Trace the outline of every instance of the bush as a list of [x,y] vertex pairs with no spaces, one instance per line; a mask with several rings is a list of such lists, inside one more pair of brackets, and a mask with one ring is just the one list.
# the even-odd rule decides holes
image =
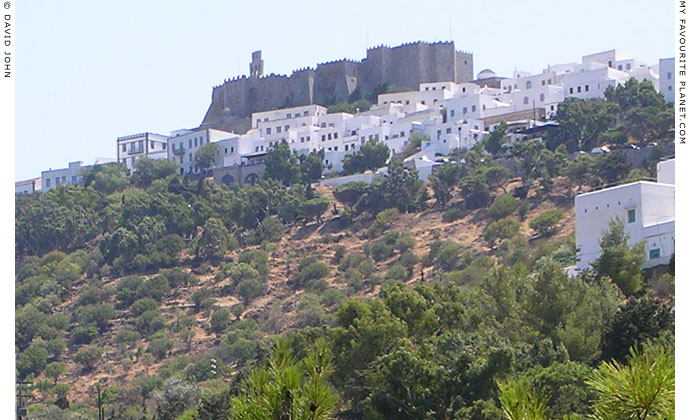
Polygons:
[[74,357],[75,362],[82,365],[84,369],[88,371],[92,370],[96,363],[101,357],[102,352],[99,348],[92,346],[88,346],[80,350]]
[[497,219],[501,219],[509,215],[515,211],[517,207],[517,201],[512,195],[508,194],[503,194],[496,199],[492,204],[489,209],[489,213],[492,218]]
[[525,220],[526,216],[529,211],[530,206],[528,201],[522,201],[518,207],[518,214],[521,220]]
[[93,327],[81,327],[81,326],[73,329],[70,334],[70,343],[74,345],[90,344],[99,334],[97,328]]
[[461,209],[457,208],[451,208],[442,214],[442,222],[446,223],[450,223],[455,221],[461,219],[463,213]]
[[345,255],[346,249],[344,246],[338,245],[334,247],[334,255],[333,262],[337,264],[341,262],[342,259]]
[[314,257],[310,257],[302,260],[298,266],[292,280],[295,286],[299,288],[304,286],[311,287],[311,285],[314,281],[322,279],[326,277],[330,274],[330,270],[327,265],[319,261]]
[[409,273],[407,269],[403,265],[399,264],[395,264],[391,266],[386,274],[386,281],[398,281],[403,282],[409,279]]
[[249,304],[253,299],[259,296],[263,293],[263,285],[258,281],[254,279],[247,279],[240,282],[236,288],[236,292],[238,296],[242,298],[245,305]]
[[118,333],[115,338],[116,343],[132,343],[137,341],[141,339],[140,333],[128,327],[122,327]]
[[166,324],[165,318],[160,314],[158,310],[148,310],[135,319],[135,324],[136,328],[142,335],[147,336],[151,335],[156,332],[164,328]]
[[173,348],[174,344],[173,340],[163,337],[162,337],[151,340],[147,350],[150,353],[158,360],[164,359],[169,351]]
[[145,312],[149,310],[153,310],[158,309],[159,303],[155,300],[151,298],[143,298],[139,299],[132,304],[129,309],[130,314],[135,318],[139,316]]
[[225,309],[215,310],[211,318],[210,325],[211,323],[211,330],[215,333],[222,333],[228,325],[230,317],[230,312]]
[[510,218],[506,218],[491,223],[487,227],[484,233],[484,237],[491,246],[495,245],[496,240],[510,239],[517,234],[519,230],[520,224],[516,219]]
[[541,235],[552,234],[556,226],[563,216],[563,212],[558,209],[551,209],[543,212],[529,223],[530,228],[534,229]]

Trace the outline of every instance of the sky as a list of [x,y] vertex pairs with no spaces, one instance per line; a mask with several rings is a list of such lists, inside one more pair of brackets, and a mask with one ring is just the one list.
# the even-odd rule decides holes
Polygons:
[[456,49],[474,53],[474,74],[487,67],[501,76],[511,76],[515,68],[536,73],[550,64],[580,61],[582,55],[613,49],[652,64],[673,55],[673,2],[640,0],[590,0],[568,1],[516,0],[395,1],[268,1],[256,2],[212,0],[122,1],[118,2],[25,0],[16,5],[16,136],[15,179],[38,178],[43,170],[64,168],[73,160],[91,164],[99,157],[116,158],[116,137],[148,131],[167,135],[172,130],[199,126],[210,104],[212,87],[238,75],[247,74],[251,51],[262,50],[265,74],[290,74],[292,70],[342,58],[363,59],[367,48],[382,44],[392,46],[419,40],[432,42],[454,40]]

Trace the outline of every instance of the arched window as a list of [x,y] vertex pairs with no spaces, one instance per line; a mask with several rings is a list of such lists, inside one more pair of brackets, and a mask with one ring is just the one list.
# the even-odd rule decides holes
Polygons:
[[524,97],[523,104],[528,105],[529,103],[529,99],[528,97]]

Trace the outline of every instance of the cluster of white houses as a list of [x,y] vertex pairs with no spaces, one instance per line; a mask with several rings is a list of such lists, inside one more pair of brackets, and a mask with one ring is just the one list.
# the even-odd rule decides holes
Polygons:
[[[497,124],[503,121],[530,128],[544,124],[557,112],[558,105],[567,98],[602,98],[607,87],[623,84],[629,79],[649,80],[670,103],[674,98],[674,58],[663,59],[651,67],[635,59],[622,58],[613,50],[582,57],[582,62],[547,66],[541,73],[534,75],[516,70],[511,78],[498,77],[489,69],[481,71],[472,83],[437,82],[420,84],[417,91],[381,94],[371,109],[353,114],[341,112],[329,114],[324,106],[310,105],[253,113],[251,117],[251,128],[244,135],[210,128],[172,131],[169,136],[152,133],[142,133],[117,138],[117,160],[133,171],[137,160],[143,158],[172,160],[179,165],[180,174],[198,174],[200,169],[194,166],[195,153],[206,144],[216,144],[220,153],[214,172],[217,180],[228,184],[250,182],[257,177],[256,167],[262,165],[265,154],[276,144],[285,143],[296,152],[307,154],[315,150],[323,150],[328,171],[341,172],[345,155],[355,152],[368,141],[382,141],[395,154],[404,151],[414,133],[424,134],[429,140],[423,143],[420,151],[405,160],[419,170],[421,178],[425,179],[437,164],[435,156],[447,154],[456,149],[470,149]],[[668,182],[669,162],[661,162],[658,183],[642,181],[580,195],[576,199],[577,270],[587,268],[599,255],[598,241],[610,218],[619,217],[625,221],[631,244],[646,239],[649,260],[667,259],[674,250],[674,189],[672,180]],[[72,162],[68,168],[44,171],[41,178],[16,182],[16,194],[46,191],[62,184],[77,184],[81,182],[82,162]],[[520,140],[520,135],[513,135],[512,140]]]

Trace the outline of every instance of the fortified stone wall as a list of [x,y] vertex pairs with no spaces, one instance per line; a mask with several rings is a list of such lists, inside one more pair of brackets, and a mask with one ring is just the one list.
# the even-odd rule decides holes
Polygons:
[[359,88],[362,96],[369,94],[377,85],[386,84],[416,90],[420,83],[451,81],[458,83],[471,81],[473,77],[473,63],[472,54],[455,50],[454,42],[439,42],[435,43],[415,42],[394,47],[380,46],[367,50],[367,57],[361,61],[341,60],[319,64],[315,69],[307,68],[294,71],[290,76],[272,74],[268,76],[249,78],[245,76],[226,81],[221,85],[213,88],[212,101],[202,123],[202,128],[215,128],[243,133],[252,125],[248,120],[252,113],[288,107],[315,104],[326,105],[333,102],[347,101],[354,90]]

